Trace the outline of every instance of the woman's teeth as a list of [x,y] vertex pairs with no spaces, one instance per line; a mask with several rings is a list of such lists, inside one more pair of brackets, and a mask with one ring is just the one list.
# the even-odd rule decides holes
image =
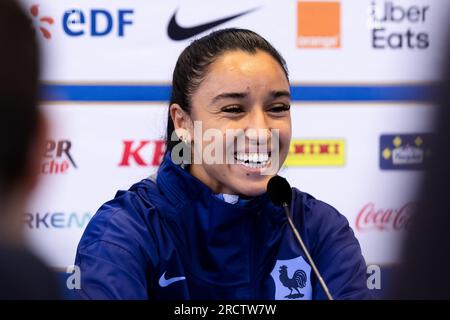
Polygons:
[[270,155],[267,153],[236,153],[235,156],[235,160],[236,158],[238,164],[241,164],[247,167],[252,168],[261,168],[266,167],[269,161]]

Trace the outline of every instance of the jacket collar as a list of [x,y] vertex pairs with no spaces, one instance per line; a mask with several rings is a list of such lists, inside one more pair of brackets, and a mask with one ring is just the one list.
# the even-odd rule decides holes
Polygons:
[[274,205],[270,200],[267,193],[251,198],[249,201],[239,202],[235,204],[231,204],[217,198],[211,189],[180,166],[173,163],[170,156],[170,152],[165,154],[162,164],[158,171],[156,182],[158,187],[175,209],[180,209],[188,203],[196,202],[201,202],[208,207],[213,203],[215,207],[221,207],[228,210],[233,209],[238,212],[247,211],[252,213],[262,210],[268,210],[274,212],[273,218],[277,221],[284,220],[283,215],[280,217],[281,208]]

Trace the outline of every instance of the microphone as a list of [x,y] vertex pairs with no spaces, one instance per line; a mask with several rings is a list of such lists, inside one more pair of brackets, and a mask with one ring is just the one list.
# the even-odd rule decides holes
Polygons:
[[292,191],[290,186],[287,180],[280,176],[276,175],[270,179],[267,185],[267,192],[272,202],[276,205],[283,207],[290,226],[293,231],[295,236],[299,243],[301,248],[305,254],[309,263],[310,264],[324,291],[327,296],[328,300],[334,300],[330,293],[328,288],[319,272],[304,243],[298,231],[293,223],[289,213],[289,208],[291,203],[292,197]]

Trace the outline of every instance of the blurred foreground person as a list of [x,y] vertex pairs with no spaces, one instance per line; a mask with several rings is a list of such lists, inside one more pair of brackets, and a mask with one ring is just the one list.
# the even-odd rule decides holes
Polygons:
[[[450,60],[447,59],[444,69],[444,78],[438,92],[438,111],[436,119],[436,134],[432,146],[433,158],[427,172],[421,190],[418,209],[412,217],[404,245],[401,265],[395,276],[391,298],[400,299],[450,299],[450,174]],[[447,49],[447,58],[450,51]]]
[[0,7],[0,171],[0,299],[53,299],[58,297],[57,285],[50,270],[25,247],[23,224],[23,214],[29,197],[37,182],[39,171],[39,165],[43,154],[45,139],[45,123],[37,108],[38,94],[39,59],[38,45],[30,22],[26,15],[16,2],[12,0],[0,0]]

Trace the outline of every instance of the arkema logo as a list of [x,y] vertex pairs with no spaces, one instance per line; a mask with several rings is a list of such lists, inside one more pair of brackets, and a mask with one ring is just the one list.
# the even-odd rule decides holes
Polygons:
[[83,229],[86,227],[93,215],[88,212],[83,213],[71,212],[36,212],[34,213],[26,213],[24,219],[25,226],[31,229],[69,229],[67,228]]

